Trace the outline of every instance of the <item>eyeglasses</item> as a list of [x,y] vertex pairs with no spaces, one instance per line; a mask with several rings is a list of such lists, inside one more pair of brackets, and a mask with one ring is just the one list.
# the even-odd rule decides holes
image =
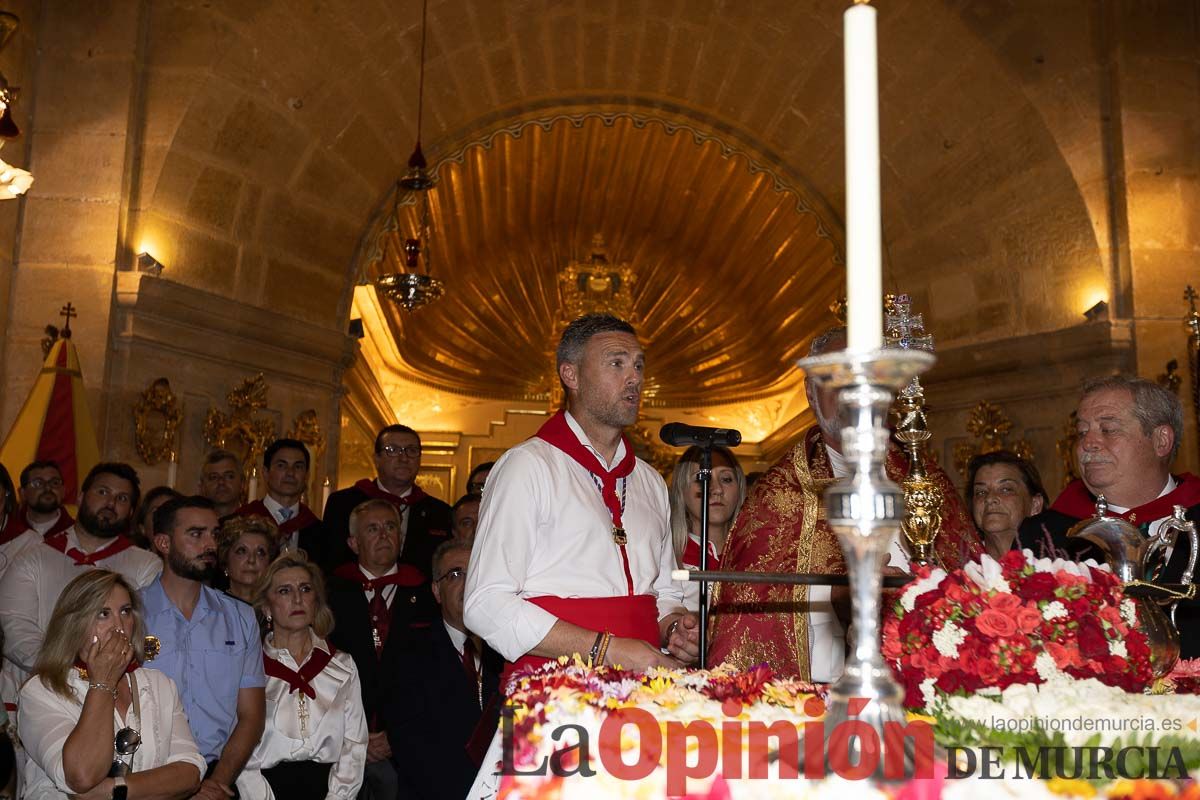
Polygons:
[[451,580],[456,580],[465,576],[467,570],[460,568],[454,568],[445,573],[445,574],[436,580],[437,583],[448,579]]
[[381,445],[380,453],[392,458],[402,454],[409,458],[415,458],[421,455],[422,449],[420,445],[412,445],[402,446],[389,444]]
[[39,490],[45,487],[52,488],[60,488],[65,484],[61,478],[56,478],[46,479],[36,478],[28,481],[25,485],[34,489]]

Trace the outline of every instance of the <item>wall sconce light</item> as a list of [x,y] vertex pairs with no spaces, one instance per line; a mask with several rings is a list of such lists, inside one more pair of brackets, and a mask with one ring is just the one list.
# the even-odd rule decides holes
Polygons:
[[165,266],[147,252],[142,252],[137,255],[136,260],[137,271],[157,276],[160,276]]
[[1100,301],[1084,312],[1086,322],[1107,321],[1109,318],[1109,308],[1106,301]]

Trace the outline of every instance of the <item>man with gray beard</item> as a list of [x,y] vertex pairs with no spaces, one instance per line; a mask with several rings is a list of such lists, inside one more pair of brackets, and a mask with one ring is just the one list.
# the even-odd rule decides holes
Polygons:
[[140,498],[139,478],[133,467],[122,463],[102,463],[95,466],[84,479],[79,504],[78,520],[71,526],[26,549],[15,558],[0,580],[0,609],[5,610],[0,622],[3,626],[5,663],[0,671],[0,695],[10,710],[15,707],[17,691],[33,667],[55,604],[63,588],[81,573],[98,567],[120,573],[136,587],[148,585],[162,569],[161,562],[153,555],[134,546],[128,535],[132,513]]
[[213,502],[203,496],[171,498],[156,510],[153,520],[153,546],[166,562],[162,576],[141,591],[147,631],[159,638],[160,652],[153,665],[175,681],[199,752],[209,765],[196,797],[205,800],[221,800],[238,796],[236,781],[263,733],[265,720],[265,677],[261,641],[255,613],[250,606],[206,585],[217,566],[216,535],[219,525]]

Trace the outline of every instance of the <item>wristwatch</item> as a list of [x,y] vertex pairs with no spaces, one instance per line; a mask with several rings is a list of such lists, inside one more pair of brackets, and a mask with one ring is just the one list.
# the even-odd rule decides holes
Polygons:
[[128,789],[124,775],[119,775],[114,778],[114,783],[111,796],[112,800],[127,800]]

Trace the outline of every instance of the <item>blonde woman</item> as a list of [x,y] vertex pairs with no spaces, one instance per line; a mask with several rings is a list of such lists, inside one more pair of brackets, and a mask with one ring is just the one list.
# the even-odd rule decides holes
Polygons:
[[255,588],[269,565],[279,553],[279,539],[278,528],[270,518],[255,515],[226,517],[222,522],[218,538],[218,562],[228,583],[226,594],[253,605]]
[[350,655],[338,652],[324,640],[333,626],[333,616],[326,603],[321,571],[302,551],[289,551],[271,563],[256,588],[254,604],[268,629],[263,645],[266,685],[266,724],[263,736],[238,784],[242,800],[261,800],[272,795],[290,800],[353,800],[361,789],[367,749],[367,729],[357,669]]
[[18,728],[28,757],[24,769],[24,797],[28,800],[115,798],[189,798],[198,788],[205,764],[196,747],[174,683],[160,671],[139,666],[145,655],[141,600],[124,577],[108,570],[93,570],[78,576],[65,587],[56,603],[33,675],[20,692]]
[[[700,568],[700,539],[701,487],[697,478],[701,451],[699,447],[692,447],[683,453],[675,467],[670,484],[672,541],[676,558],[681,567],[694,570]],[[712,451],[712,472],[710,482],[709,515],[709,545],[708,568],[712,570],[720,569],[720,555],[735,518],[745,499],[747,491],[744,472],[731,451],[722,447],[714,447]],[[699,584],[688,582],[685,586],[685,606],[692,611],[697,611],[699,606]]]

